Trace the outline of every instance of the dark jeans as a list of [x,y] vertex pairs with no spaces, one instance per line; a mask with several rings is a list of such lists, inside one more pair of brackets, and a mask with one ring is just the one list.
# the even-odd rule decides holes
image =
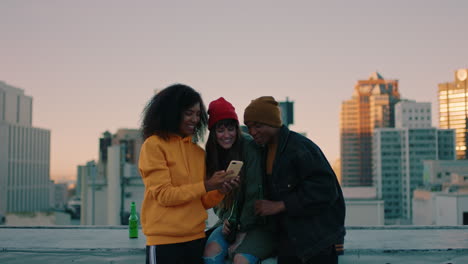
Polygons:
[[203,264],[203,259],[202,259],[205,243],[205,238],[181,243],[150,246],[146,246],[146,264]]
[[299,258],[295,256],[278,256],[278,259],[277,264],[338,264],[338,255],[337,255],[333,244],[332,246],[322,251],[317,255],[313,256],[309,258],[304,262]]

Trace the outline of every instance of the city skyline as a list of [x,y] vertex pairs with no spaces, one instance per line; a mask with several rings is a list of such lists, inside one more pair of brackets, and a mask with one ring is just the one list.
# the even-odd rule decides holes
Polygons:
[[295,124],[290,127],[294,130],[304,132],[321,147],[331,163],[339,157],[339,114],[341,102],[349,98],[357,80],[365,79],[375,70],[388,79],[398,79],[402,99],[412,99],[432,103],[433,125],[438,127],[437,106],[437,87],[439,83],[452,82],[455,70],[468,67],[468,55],[465,51],[468,41],[468,36],[462,33],[459,26],[464,23],[468,3],[459,1],[400,1],[376,3],[375,1],[331,2],[298,1],[293,3],[280,1],[242,1],[234,3],[211,1],[182,4],[178,1],[150,3],[146,2],[128,3],[121,1],[83,1],[71,3],[51,1],[6,1],[0,2],[0,32],[2,36],[0,79],[10,85],[24,89],[26,95],[33,97],[34,107],[33,126],[51,129],[51,179],[71,178],[76,176],[76,166],[98,157],[99,138],[106,129],[114,133],[119,128],[138,128],[143,107],[157,89],[161,89],[175,82],[187,83],[202,94],[205,104],[221,96],[232,102],[241,120],[244,109],[253,98],[264,95],[271,95],[281,101],[288,97],[295,102]]

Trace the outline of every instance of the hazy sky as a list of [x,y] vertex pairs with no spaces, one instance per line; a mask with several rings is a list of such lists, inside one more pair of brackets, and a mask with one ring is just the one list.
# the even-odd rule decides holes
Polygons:
[[386,78],[400,80],[400,93],[406,98],[433,102],[433,112],[437,111],[437,83],[454,81],[454,70],[468,66],[468,1],[395,0],[391,1],[366,0],[320,1],[259,1],[255,0],[229,1],[213,0],[171,1],[90,1],[0,0],[0,79],[11,85],[24,89],[26,94],[33,97],[33,126],[51,129],[51,176],[55,179],[76,177],[76,166],[98,157],[98,139],[105,130],[114,132],[119,128],[138,128],[142,109],[155,91],[175,82],[188,84],[201,92],[206,104],[222,95],[233,103],[240,118],[251,99],[264,95],[272,95],[279,101],[288,97],[295,102],[295,125],[291,126],[292,130],[303,131],[321,147],[331,162],[339,157],[339,112],[342,101],[351,97],[357,79],[367,79],[371,72],[378,71]]

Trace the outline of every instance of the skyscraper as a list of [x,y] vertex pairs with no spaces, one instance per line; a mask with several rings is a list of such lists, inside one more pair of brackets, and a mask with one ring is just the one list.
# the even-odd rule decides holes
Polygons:
[[397,119],[396,128],[379,128],[374,131],[373,142],[373,163],[374,179],[377,190],[377,198],[385,200],[385,218],[387,223],[406,223],[410,221],[412,212],[411,205],[414,190],[424,184],[423,171],[423,160],[455,160],[455,137],[454,130],[448,129],[437,129],[431,126],[431,121],[427,119],[431,114],[430,103],[419,103],[412,101],[401,101],[395,107]]
[[52,203],[50,194],[53,186],[50,181],[50,130],[32,127],[32,97],[25,95],[23,90],[0,82],[0,213],[30,212],[47,210],[51,208]]
[[375,128],[390,127],[394,127],[394,105],[399,101],[400,97],[398,86],[398,80],[385,80],[379,73],[375,72],[371,74],[368,80],[359,80],[355,86],[352,98],[343,102],[342,105],[340,122],[341,152],[341,168],[342,182],[343,186],[372,186],[372,135]]
[[443,83],[438,85],[439,118],[439,126],[443,129],[456,129],[456,147],[457,159],[468,159],[467,139],[466,132],[467,134],[468,102],[468,69],[460,69],[455,72],[455,82]]

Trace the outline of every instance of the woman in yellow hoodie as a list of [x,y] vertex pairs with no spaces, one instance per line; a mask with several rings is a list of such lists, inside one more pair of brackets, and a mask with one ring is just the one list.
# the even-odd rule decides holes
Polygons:
[[154,96],[145,108],[142,124],[142,130],[144,141],[141,150],[139,162],[139,169],[145,185],[145,192],[141,212],[141,224],[147,239],[146,256],[146,263],[169,264],[181,263],[194,264],[203,263],[202,258],[204,246],[206,209],[211,208],[220,202],[231,188],[238,186],[238,179],[226,183],[224,179],[226,173],[222,171],[215,172],[209,180],[205,180],[205,151],[195,143],[203,137],[207,122],[206,110],[200,95],[190,87],[182,84],[176,84],[168,87]]

